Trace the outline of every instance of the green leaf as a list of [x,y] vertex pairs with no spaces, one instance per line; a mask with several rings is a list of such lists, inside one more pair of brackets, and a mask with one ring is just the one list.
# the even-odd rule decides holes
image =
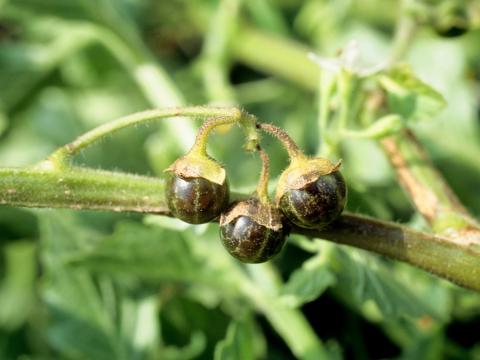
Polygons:
[[322,256],[318,255],[306,261],[305,261],[301,268],[298,269],[293,272],[288,281],[281,290],[281,300],[290,306],[295,307],[299,307],[306,303],[314,300],[320,296],[328,287],[335,283],[335,276],[328,269],[322,260],[321,262]]
[[410,66],[405,64],[394,66],[387,74],[380,77],[380,84],[386,90],[388,98],[388,103],[390,112],[397,114],[408,120],[419,120],[431,118],[440,112],[446,106],[446,102],[442,95],[418,78],[413,72]]
[[87,251],[77,253],[69,259],[69,264],[85,267],[98,272],[116,274],[132,275],[147,280],[164,280],[193,281],[201,273],[202,265],[192,252],[188,244],[179,232],[171,231],[152,226],[148,227],[141,224],[130,222],[124,222],[118,224],[113,234],[102,239],[98,244]]
[[35,294],[34,290],[36,274],[36,243],[28,241],[18,241],[5,246],[1,255],[5,257],[5,274],[0,285],[0,328],[10,330],[16,329],[22,325],[29,316],[35,300]]
[[[113,234],[102,239],[95,245],[84,251],[79,251],[68,258],[68,264],[87,268],[98,273],[113,275],[120,278],[126,278],[131,280],[140,279],[157,285],[159,281],[176,282],[203,289],[199,292],[207,301],[212,301],[212,295],[216,298],[227,298],[231,296],[237,296],[242,283],[246,278],[234,259],[230,257],[218,240],[217,226],[206,226],[189,227],[188,231],[179,232],[166,229],[156,226],[151,226],[130,222],[122,222],[117,225]],[[199,235],[199,231],[207,231]]]
[[66,259],[95,245],[99,240],[99,235],[81,223],[79,215],[66,211],[47,211],[39,213],[42,251],[41,258],[44,271],[44,276],[41,289],[41,296],[48,309],[49,323],[45,331],[50,345],[68,358],[109,359],[141,359],[153,350],[158,341],[157,310],[157,297],[144,290],[142,294],[129,295],[125,288],[116,289],[111,279],[104,277],[95,277],[85,269],[68,266]]
[[[346,302],[360,310],[364,315],[374,321],[383,321],[401,318],[420,318],[425,316],[437,320],[445,320],[445,314],[437,308],[437,304],[425,294],[419,294],[413,290],[412,286],[408,286],[396,276],[395,271],[373,256],[363,251],[352,249],[338,249],[332,252],[329,260],[330,268],[337,277],[337,285],[332,290]],[[433,297],[443,296],[441,290],[438,295],[430,292]],[[438,285],[432,289],[438,289]]]
[[246,360],[255,359],[254,352],[254,345],[255,333],[252,321],[248,319],[237,320],[233,321],[229,326],[227,330],[227,334],[225,339],[218,343],[215,349],[215,360]]

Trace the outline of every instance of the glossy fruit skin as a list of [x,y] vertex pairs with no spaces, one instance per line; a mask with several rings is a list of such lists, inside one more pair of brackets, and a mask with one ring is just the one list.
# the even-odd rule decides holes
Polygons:
[[276,231],[259,224],[249,216],[240,216],[230,223],[220,226],[220,235],[223,245],[232,256],[245,263],[260,263],[268,261],[280,252],[285,242],[286,236],[284,229]]
[[340,215],[344,208],[346,203],[347,193],[345,181],[340,171],[336,171],[330,174],[325,175],[299,189],[287,189],[280,198],[278,203],[281,210],[289,221],[300,227],[307,228],[322,228],[334,221]]
[[200,224],[208,222],[219,216],[228,203],[229,195],[228,185],[226,181],[221,185],[200,177],[194,178],[184,178],[169,172],[166,179],[165,191],[167,204],[173,215],[179,219],[191,224]]

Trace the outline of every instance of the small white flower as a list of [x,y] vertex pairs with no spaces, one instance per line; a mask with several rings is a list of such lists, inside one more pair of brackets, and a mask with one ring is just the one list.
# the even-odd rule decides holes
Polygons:
[[351,40],[342,50],[338,57],[332,58],[321,57],[313,53],[309,53],[308,57],[322,68],[331,72],[338,73],[342,70],[345,70],[360,77],[367,77],[381,71],[386,68],[387,64],[385,61],[373,66],[367,67],[360,63],[360,50],[357,41]]

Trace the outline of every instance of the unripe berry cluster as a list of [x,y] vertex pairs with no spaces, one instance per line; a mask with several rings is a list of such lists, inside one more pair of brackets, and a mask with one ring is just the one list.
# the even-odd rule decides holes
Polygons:
[[289,136],[280,128],[267,124],[258,124],[256,129],[267,132],[279,139],[288,151],[290,158],[290,165],[281,175],[278,183],[275,204],[270,203],[267,186],[269,162],[267,154],[257,145],[257,149],[262,159],[262,169],[255,196],[245,201],[229,204],[229,192],[225,169],[216,161],[206,154],[206,139],[208,132],[216,126],[215,120],[209,120],[201,128],[195,144],[187,155],[179,159],[167,169],[166,195],[167,203],[172,215],[186,222],[194,224],[206,223],[219,217],[220,225],[220,237],[224,246],[231,255],[246,263],[259,263],[267,261],[279,253],[285,242],[288,228],[292,225],[305,228],[322,228],[333,222],[341,213],[345,206],[347,194],[345,181],[339,170],[340,163],[335,165],[325,158],[310,158],[305,156]]

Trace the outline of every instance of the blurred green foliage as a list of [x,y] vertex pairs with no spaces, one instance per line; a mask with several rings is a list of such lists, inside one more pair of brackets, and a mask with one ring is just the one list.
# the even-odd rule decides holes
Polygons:
[[[294,235],[272,266],[244,266],[229,258],[219,242],[217,224],[193,226],[162,217],[55,210],[29,210],[0,207],[0,359],[290,359],[295,352],[289,337],[307,336],[296,328],[286,329],[265,310],[297,309],[307,318],[330,358],[480,359],[480,295],[459,288],[419,270],[360,251]],[[354,37],[360,45],[365,63],[376,64],[386,59],[398,11],[396,2],[382,0],[336,1],[246,0],[239,3],[237,28],[223,47],[215,48],[224,28],[211,20],[223,9],[217,0],[184,1],[122,0],[2,0],[0,4],[0,166],[17,166],[34,163],[88,129],[117,117],[152,106],[213,103],[238,103],[263,120],[283,126],[308,153],[316,153],[319,143],[316,119],[317,101],[309,92],[274,75],[278,70],[260,72],[236,60],[232,47],[245,25],[305,44],[328,57]],[[382,81],[395,90],[389,101],[402,110],[411,99],[412,87],[427,94],[403,117],[421,120],[411,124],[458,195],[474,215],[480,215],[480,45],[480,31],[474,29],[461,38],[446,39],[424,26],[407,58],[419,79],[405,85],[406,66]],[[350,193],[348,209],[426,229],[425,225],[399,187],[385,157],[374,141],[353,140],[342,143],[341,152]],[[193,122],[177,127],[174,119],[170,125],[124,130],[75,159],[82,165],[160,176],[164,168],[184,152],[184,142],[199,125]],[[233,191],[253,192],[260,164],[256,158],[236,150],[243,144],[237,129],[212,137],[211,153],[225,163]],[[275,178],[287,163],[286,155],[276,143],[265,137]],[[432,85],[443,96],[432,95],[424,84]],[[447,107],[436,115],[445,98]],[[208,52],[202,44],[214,43]],[[261,59],[262,49],[255,49]]]

